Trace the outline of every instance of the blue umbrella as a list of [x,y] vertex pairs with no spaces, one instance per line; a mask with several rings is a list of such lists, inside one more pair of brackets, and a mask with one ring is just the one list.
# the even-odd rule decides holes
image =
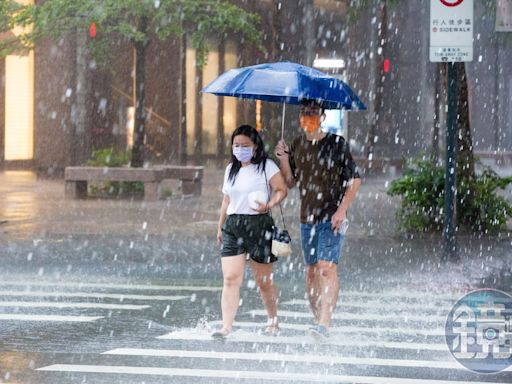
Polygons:
[[[313,100],[319,103],[324,109],[366,109],[366,107],[350,87],[344,82],[325,73],[309,67],[290,62],[278,62],[276,63],[269,63],[228,70],[204,88],[201,92],[214,94],[218,96],[230,96],[249,99],[256,99],[266,101],[283,103],[283,114],[284,112],[284,104],[300,104],[306,100]],[[282,129],[284,128],[284,117]]]

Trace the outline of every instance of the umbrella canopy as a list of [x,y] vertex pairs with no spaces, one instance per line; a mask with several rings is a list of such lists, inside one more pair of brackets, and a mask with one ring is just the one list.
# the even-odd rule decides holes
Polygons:
[[307,99],[317,101],[324,109],[366,109],[366,107],[350,87],[342,81],[327,74],[312,68],[291,62],[278,62],[257,65],[229,70],[220,76],[203,89],[202,92],[214,94],[218,96],[229,96],[290,104],[300,104]]

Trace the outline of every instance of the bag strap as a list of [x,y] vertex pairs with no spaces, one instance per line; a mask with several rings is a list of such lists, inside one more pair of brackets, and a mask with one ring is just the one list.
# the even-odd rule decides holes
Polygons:
[[[270,195],[269,184],[266,173],[266,169],[264,169],[265,180],[266,182],[267,194],[268,196],[267,205],[270,201]],[[281,203],[279,203],[279,206],[284,230],[286,230],[286,225],[282,208]],[[272,213],[270,208],[269,211],[270,215],[272,218]]]

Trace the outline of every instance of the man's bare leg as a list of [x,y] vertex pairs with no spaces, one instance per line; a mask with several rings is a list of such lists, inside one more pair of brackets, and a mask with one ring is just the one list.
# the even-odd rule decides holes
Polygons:
[[319,319],[318,324],[329,328],[331,324],[332,315],[335,309],[338,298],[340,286],[339,280],[337,274],[337,264],[327,261],[321,260],[317,263],[320,291],[320,296]]
[[315,323],[318,323],[320,319],[320,306],[321,292],[320,279],[319,272],[317,268],[317,264],[306,266],[306,284],[307,296],[309,301],[310,307],[314,316]]

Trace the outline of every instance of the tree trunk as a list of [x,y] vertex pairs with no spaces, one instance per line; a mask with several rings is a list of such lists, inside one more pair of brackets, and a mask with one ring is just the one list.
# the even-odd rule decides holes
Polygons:
[[[373,104],[373,112],[370,118],[371,119],[367,139],[365,151],[366,158],[369,160],[369,169],[373,156],[379,122],[381,116],[383,99],[383,84],[385,75],[383,69],[383,59],[385,58],[388,33],[387,0],[379,1],[378,19],[380,24],[380,31],[377,30],[374,52],[375,57],[372,70],[374,71],[374,87],[373,89],[375,96]],[[380,55],[378,52],[380,47]]]
[[475,177],[475,171],[472,136],[470,124],[467,76],[464,62],[455,63],[455,73],[458,93],[457,96],[457,123],[459,132],[458,137],[457,148],[458,152],[457,157],[457,174],[461,181],[465,183],[471,182]]
[[145,60],[146,48],[144,43],[135,43],[136,59],[135,81],[136,87],[135,114],[135,125],[131,164],[132,167],[142,167],[144,163],[144,152],[145,130],[146,115],[145,108]]
[[181,40],[181,72],[180,76],[181,102],[181,109],[180,107],[181,115],[180,138],[180,163],[185,166],[187,162],[187,92],[187,71],[186,67],[187,43],[187,37],[184,33]]
[[75,94],[76,110],[72,143],[71,165],[81,165],[88,160],[91,155],[91,140],[89,127],[88,100],[89,91],[90,87],[87,74],[88,70],[88,56],[87,37],[85,33],[77,30],[76,40],[77,44],[76,49],[76,81]]
[[[203,163],[203,98],[203,94],[199,94],[198,101],[196,106],[195,115],[194,140],[194,160],[196,165]],[[196,83],[199,90],[204,86],[203,81],[203,68],[196,66]]]
[[[281,20],[282,12],[281,8],[286,5],[280,0],[273,0],[272,5],[272,23],[271,60],[269,61],[276,62],[282,60],[282,41],[281,37],[282,31],[282,27]],[[268,110],[270,133],[269,131],[269,136],[265,136],[265,140],[272,148],[280,138],[282,113],[282,105],[278,103],[263,102],[262,109]]]
[[[225,162],[225,146],[224,113],[224,100],[223,96],[218,98],[217,125],[218,129],[217,134],[217,166],[221,169]],[[225,57],[226,45],[224,39],[220,40],[218,49],[219,55],[219,73],[224,73],[225,69]]]
[[281,31],[280,18],[282,2],[278,0],[274,0],[272,4],[272,39],[271,44],[272,42],[271,51],[271,61],[278,61],[280,57],[280,33]]
[[437,63],[436,67],[435,78],[434,120],[432,139],[432,146],[431,159],[437,164],[439,163],[440,155],[440,135],[441,127],[445,125],[442,121],[442,116],[444,116],[443,109],[446,105],[446,78],[447,74],[446,69],[446,63]]
[[314,15],[314,10],[315,8],[313,0],[304,0],[304,15],[305,29],[304,33],[305,35],[306,65],[309,66],[313,66],[314,61],[315,57],[316,41],[316,31]]

